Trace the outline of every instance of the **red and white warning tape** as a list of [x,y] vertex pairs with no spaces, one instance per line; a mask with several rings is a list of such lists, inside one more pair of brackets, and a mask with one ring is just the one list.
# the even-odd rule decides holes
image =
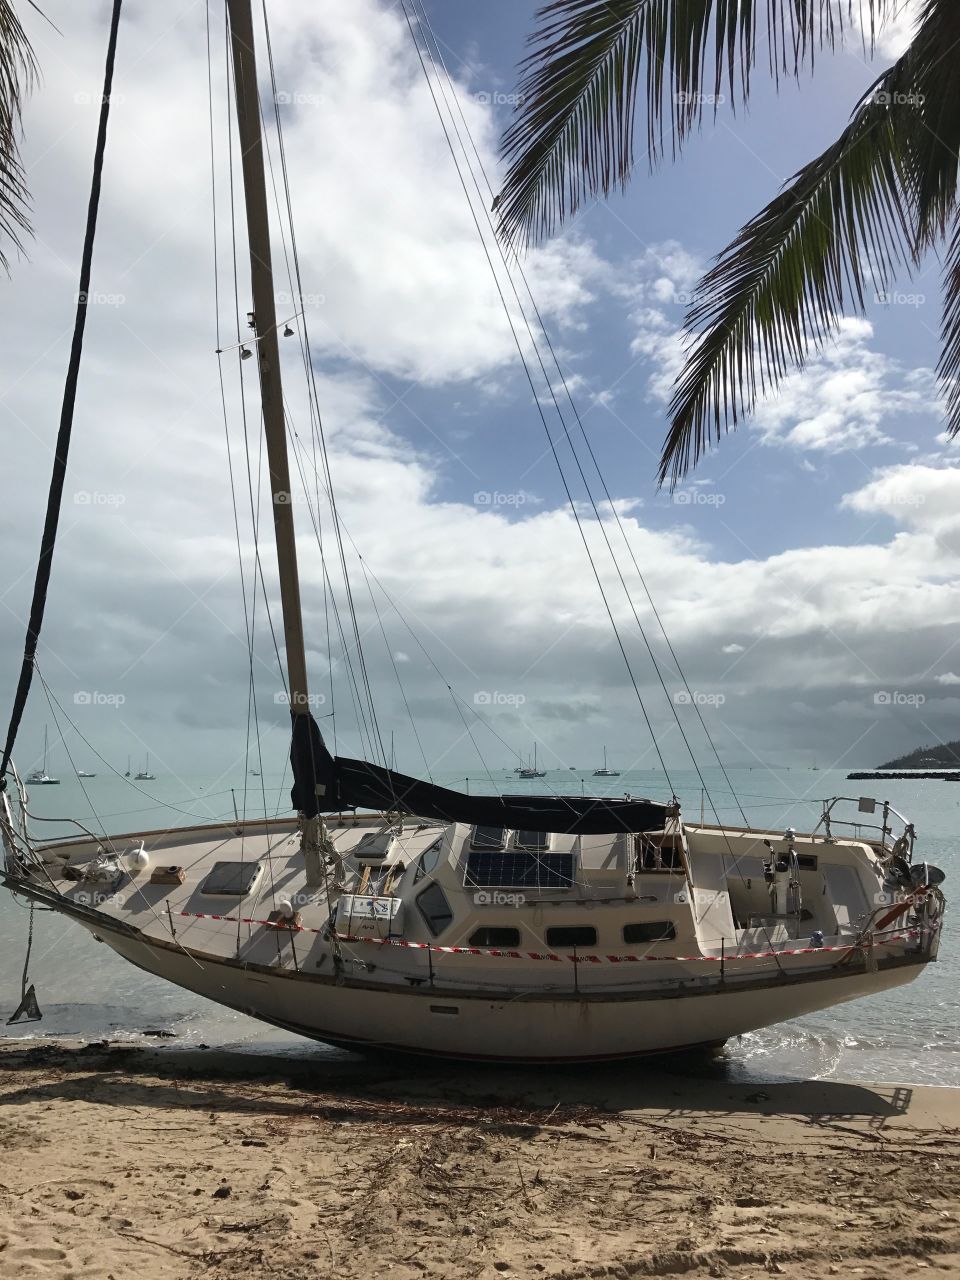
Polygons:
[[[610,963],[614,964],[656,961],[721,963],[787,956],[850,951],[856,947],[853,943],[834,946],[808,947],[715,955],[696,955],[578,954],[572,953],[562,954],[439,945],[394,938],[374,938],[345,934],[335,934],[338,941],[353,944],[359,943],[446,954],[559,962],[567,961],[588,964]],[[275,930],[301,933],[326,934],[329,930],[270,920],[181,911],[180,916],[196,919],[266,926]],[[888,945],[920,937],[920,930],[911,930],[875,940],[873,945]]]

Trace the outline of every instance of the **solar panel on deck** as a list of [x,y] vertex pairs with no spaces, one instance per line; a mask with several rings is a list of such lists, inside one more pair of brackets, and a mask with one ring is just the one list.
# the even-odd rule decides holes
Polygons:
[[574,882],[575,857],[573,853],[540,853],[522,850],[497,851],[489,850],[471,850],[467,856],[465,886],[477,888],[571,888]]

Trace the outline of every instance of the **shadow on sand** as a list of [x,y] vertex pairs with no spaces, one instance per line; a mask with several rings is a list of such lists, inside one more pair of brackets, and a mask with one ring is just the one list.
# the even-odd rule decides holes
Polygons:
[[348,1054],[286,1057],[239,1050],[132,1046],[102,1042],[78,1047],[45,1044],[6,1048],[0,1055],[0,1077],[6,1105],[41,1099],[82,1099],[107,1106],[173,1107],[267,1116],[306,1116],[388,1122],[490,1123],[527,1132],[558,1123],[598,1124],[621,1117],[655,1114],[657,1119],[775,1115],[800,1117],[832,1126],[845,1121],[872,1128],[909,1110],[913,1090],[898,1086],[873,1087],[822,1080],[755,1085],[732,1080],[722,1055],[691,1054],[642,1062],[536,1069],[421,1060],[400,1056],[361,1058]]

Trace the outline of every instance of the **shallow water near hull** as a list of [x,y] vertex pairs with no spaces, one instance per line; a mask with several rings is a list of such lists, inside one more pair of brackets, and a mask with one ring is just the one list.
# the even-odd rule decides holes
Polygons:
[[[934,780],[851,783],[842,771],[756,768],[727,771],[751,824],[778,832],[789,826],[808,831],[818,819],[822,797],[862,793],[888,800],[917,825],[917,858],[939,864],[947,873],[948,910],[939,960],[908,986],[755,1032],[729,1042],[719,1058],[691,1063],[692,1069],[746,1082],[813,1078],[960,1086],[960,957],[952,946],[950,901],[960,882],[956,835],[960,819],[960,786]],[[132,1039],[173,1045],[241,1048],[249,1052],[342,1056],[340,1052],[269,1027],[140,972],[100,945],[84,930],[55,914],[36,912],[30,973],[44,1018],[39,1022],[2,1027],[5,1039],[56,1035],[77,1040]],[[63,779],[60,787],[38,789],[32,800],[34,811],[52,819],[73,816],[88,826],[115,833],[231,818],[235,809],[249,817],[288,810],[288,779],[279,772],[260,779],[210,780],[163,779],[140,785],[109,775],[82,781]],[[668,798],[662,774],[625,770],[618,779],[594,779],[590,772],[549,772],[545,778],[523,783],[506,770],[492,779],[470,780],[475,791],[588,793]],[[6,893],[0,895],[0,1014],[5,1019],[18,1005],[28,926],[28,910]],[[698,780],[691,774],[674,776],[687,819],[699,819],[702,798]],[[740,815],[717,771],[703,771],[721,819],[735,821]],[[70,831],[62,823],[35,823],[36,834],[60,836]],[[436,780],[462,788],[465,779],[450,777]],[[713,817],[708,800],[704,816]]]

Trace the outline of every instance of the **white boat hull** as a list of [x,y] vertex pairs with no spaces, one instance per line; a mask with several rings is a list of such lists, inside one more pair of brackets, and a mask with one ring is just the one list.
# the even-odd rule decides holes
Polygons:
[[357,1050],[390,1050],[463,1059],[536,1063],[594,1061],[647,1055],[720,1044],[733,1036],[911,982],[924,968],[921,962],[900,963],[887,968],[780,982],[774,980],[753,989],[707,987],[677,996],[641,994],[547,997],[541,994],[488,995],[438,988],[371,987],[369,976],[362,984],[279,969],[191,957],[178,948],[86,925],[99,939],[136,966],[232,1009],[310,1038]]

